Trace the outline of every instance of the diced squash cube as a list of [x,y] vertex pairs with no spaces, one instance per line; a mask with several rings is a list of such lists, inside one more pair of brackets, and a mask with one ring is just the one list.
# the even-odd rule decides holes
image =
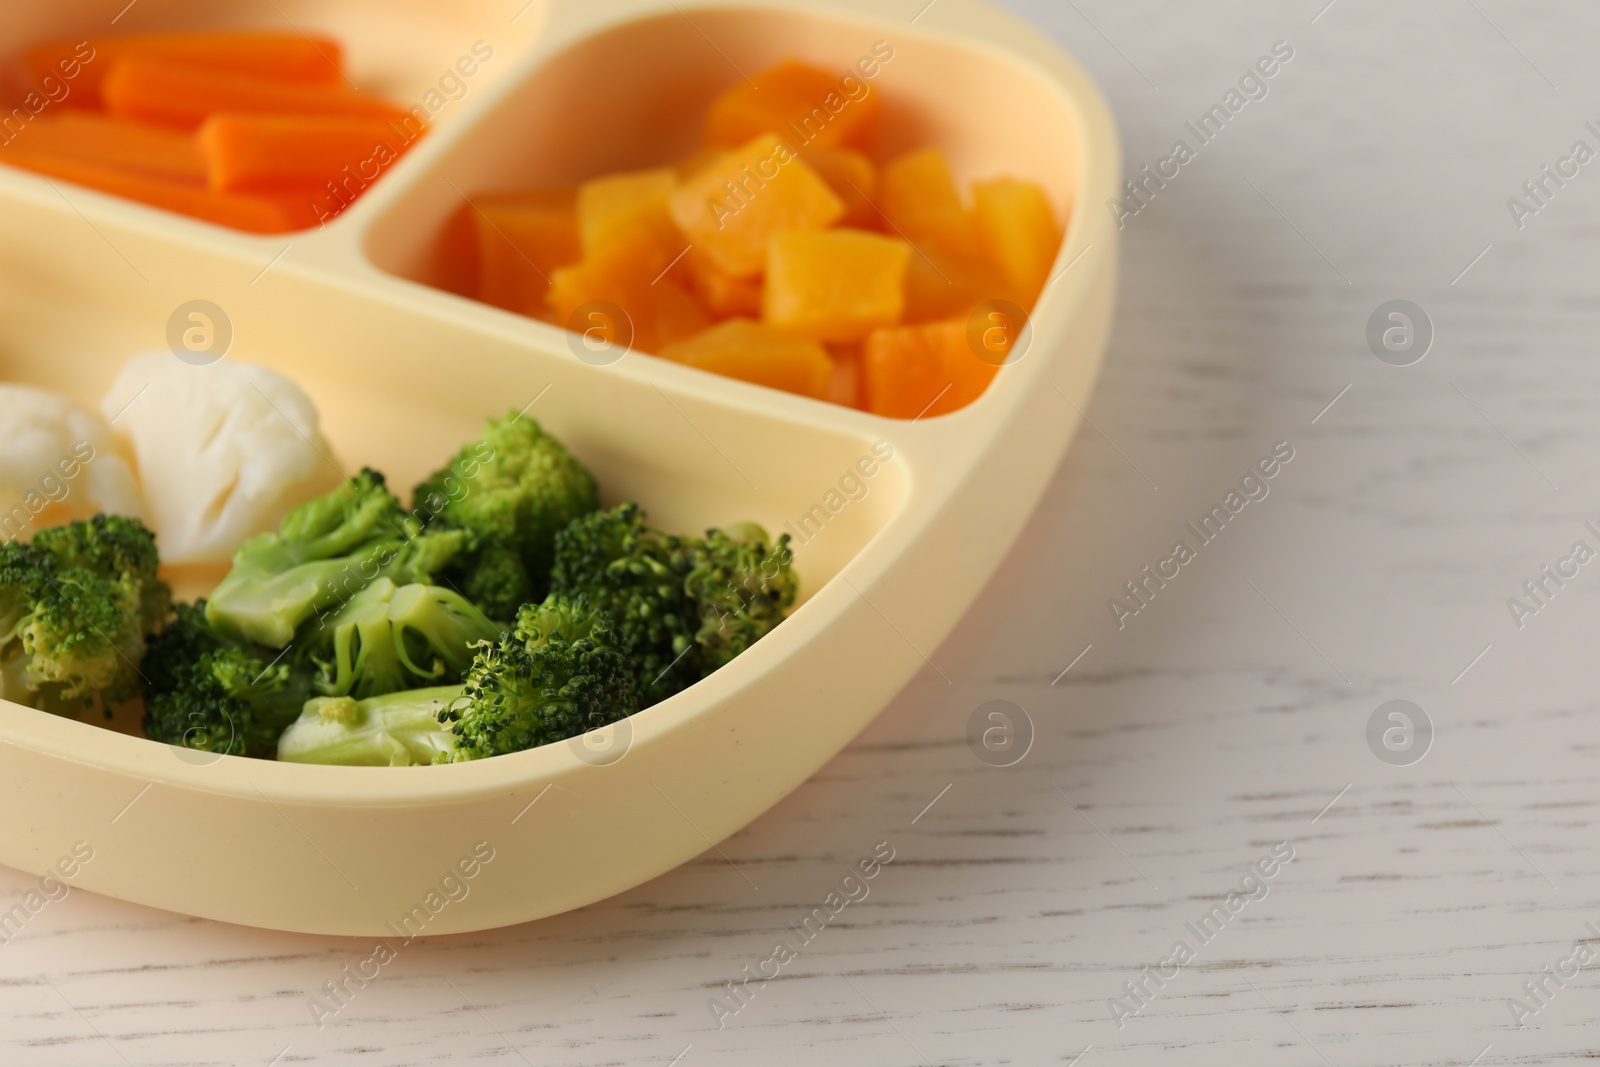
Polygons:
[[727,153],[726,149],[718,148],[699,148],[679,159],[674,165],[674,171],[680,180],[687,180],[696,176],[708,167],[720,162]]
[[451,214],[441,229],[434,244],[434,283],[444,290],[471,299],[481,299],[479,229],[481,225],[476,208],[463,200],[457,210]]
[[788,231],[774,235],[770,245],[762,316],[768,324],[823,341],[848,342],[859,340],[875,329],[900,323],[903,314],[905,279],[912,248],[902,240],[858,230]]
[[975,220],[963,203],[945,156],[936,149],[926,149],[897,159],[882,170],[879,185],[879,204],[890,225],[890,232],[897,232],[920,246],[929,245],[947,254],[969,258],[978,251]]
[[573,189],[562,189],[510,194],[494,194],[475,197],[473,216],[478,254],[479,299],[495,306],[534,317],[546,309],[545,297],[551,275],[559,268],[576,262],[581,257]]
[[958,319],[937,323],[880,330],[867,337],[863,360],[863,382],[865,407],[874,413],[893,418],[911,419],[947,414],[968,405],[986,390],[999,368],[974,352],[968,341],[968,320]]
[[880,112],[879,97],[868,83],[853,75],[839,75],[799,62],[787,61],[734,86],[712,103],[706,121],[705,142],[710,146],[735,147],[763,133],[779,134],[795,145],[808,144],[820,147],[867,146],[875,134]]
[[736,317],[759,318],[761,314],[762,286],[760,277],[737,278],[723,272],[703,254],[697,250],[691,250],[686,258],[693,280],[695,290],[709,311],[719,318]]
[[807,148],[801,150],[801,158],[826,181],[845,206],[845,213],[839,225],[865,229],[882,229],[882,217],[874,205],[878,186],[877,169],[868,157],[858,152],[842,149]]
[[828,352],[833,364],[833,370],[826,399],[832,403],[853,408],[862,408],[862,345],[835,346],[828,346]]
[[[617,305],[627,316],[633,331],[632,348],[652,354],[663,346],[698,333],[709,325],[709,316],[682,279],[682,267],[667,271],[672,256],[664,251],[656,236],[640,229],[623,233],[577,264],[553,271],[547,301],[558,324],[571,329],[573,315],[583,304],[601,300]],[[608,334],[608,338],[618,344],[625,338]]]
[[1024,303],[1031,306],[1044,288],[1060,247],[1061,235],[1045,191],[1034,183],[1004,178],[974,185],[975,212],[981,243],[990,260],[997,266],[1014,289],[1025,297]]
[[928,322],[965,316],[980,304],[1001,299],[1021,303],[1025,298],[985,260],[953,256],[929,245],[916,249],[908,268],[905,291],[906,304],[903,322],[907,324]]
[[676,186],[676,175],[670,167],[606,175],[580,185],[577,196],[577,216],[582,248],[585,256],[594,255],[606,244],[625,232],[643,230],[669,245],[672,225],[668,211],[668,203]]
[[939,149],[929,148],[899,157],[884,167],[881,179],[881,185],[884,211],[896,225],[915,231],[927,229],[929,225],[966,212],[947,159]]
[[744,278],[759,274],[765,268],[768,240],[779,230],[822,230],[843,216],[846,206],[819,175],[806,164],[789,144],[774,134],[762,134],[681,185],[671,199],[671,216],[688,241],[728,276]]
[[647,345],[636,342],[636,346],[642,351],[653,353],[670,344],[695,336],[709,327],[713,321],[692,290],[669,274],[653,286],[655,294],[649,309],[653,319],[649,324],[654,335]]
[[736,318],[713,327],[687,340],[666,347],[659,353],[663,357],[721,375],[819,399],[827,398],[833,373],[833,364],[822,345],[749,320]]

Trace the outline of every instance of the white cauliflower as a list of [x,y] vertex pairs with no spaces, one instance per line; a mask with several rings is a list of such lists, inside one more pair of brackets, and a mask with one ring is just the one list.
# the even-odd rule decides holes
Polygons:
[[101,511],[144,519],[146,512],[140,489],[126,461],[117,452],[112,434],[100,417],[60,395],[32,386],[0,384],[0,540],[29,539],[37,530],[91,516]]
[[265,367],[223,359],[201,367],[176,359],[169,351],[137,355],[129,361],[103,400],[101,410],[134,451],[164,563],[227,563],[242,540],[277,527],[289,509],[332,488],[340,479],[318,427],[318,414],[309,399],[292,381]]

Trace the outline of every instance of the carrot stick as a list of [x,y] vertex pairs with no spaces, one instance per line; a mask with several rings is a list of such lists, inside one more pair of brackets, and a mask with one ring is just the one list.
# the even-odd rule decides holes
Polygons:
[[213,190],[228,191],[286,185],[319,186],[328,181],[338,181],[345,167],[368,180],[406,150],[406,139],[382,119],[240,114],[216,114],[206,120],[196,138]]
[[166,65],[222,71],[242,76],[312,85],[339,85],[343,50],[338,42],[326,37],[242,31],[227,32],[191,31],[52,42],[30,49],[21,59],[22,76],[28,88],[38,88],[47,75],[65,83],[71,91],[63,103],[92,109],[102,106],[101,87],[113,64],[123,58],[146,59]]
[[295,210],[292,202],[279,199],[216,193],[200,187],[49,154],[10,151],[0,154],[0,161],[9,165],[213,223],[255,233],[284,233],[316,224],[309,207],[313,192],[307,192],[304,213]]
[[206,169],[191,137],[169,128],[129,122],[86,111],[64,111],[57,113],[47,112],[21,130],[0,155],[3,159],[7,150],[27,154],[44,154],[196,184],[206,182]]
[[274,205],[282,214],[290,231],[311,229],[331,221],[345,210],[349,205],[330,194],[325,187],[306,186],[256,190],[231,194],[213,193],[218,196],[256,200]]
[[204,70],[167,67],[147,59],[116,60],[101,87],[108,112],[119,117],[192,129],[197,128],[214,112],[234,112],[400,119],[406,112],[385,100],[341,87],[295,85]]

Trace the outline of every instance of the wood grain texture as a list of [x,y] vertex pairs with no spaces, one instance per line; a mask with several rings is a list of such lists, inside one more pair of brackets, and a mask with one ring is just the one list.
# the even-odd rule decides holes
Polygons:
[[[1155,0],[1010,0],[1086,62],[1103,84],[1124,129],[1130,171],[1155,160],[1277,40],[1291,42],[1295,58],[1127,227],[1123,300],[1107,373],[1076,446],[1002,573],[926,669],[856,743],[760,821],[680,870],[583,912],[504,931],[414,942],[319,1029],[307,999],[373,950],[368,942],[275,934],[191,920],[74,891],[0,947],[1,1061],[25,1064],[416,1064],[468,1060],[546,1065],[1019,1064],[1576,1064],[1596,1057],[1599,978],[1584,969],[1518,1030],[1507,1003],[1600,925],[1600,701],[1593,636],[1600,622],[1600,567],[1587,567],[1518,630],[1505,603],[1600,520],[1600,302],[1594,286],[1600,163],[1585,168],[1518,230],[1504,202],[1577,141],[1600,112],[1600,11],[1575,1],[1528,8],[1504,0],[1159,2]],[[1121,630],[1105,605],[1280,440],[1296,451],[1270,488]],[[896,857],[719,1030],[708,1002],[763,961],[879,841]],[[1366,318],[1386,299],[1419,302],[1438,330],[1429,356],[1409,369],[1382,365],[1365,347]],[[1420,704],[1437,729],[1431,752],[1412,767],[1387,766],[1367,748],[1368,716],[1394,697]],[[973,709],[1000,698],[1026,709],[1037,738],[1016,767],[985,766],[964,740]],[[1204,946],[1186,931],[1280,841],[1295,857]],[[1108,1003],[1183,938],[1194,957],[1120,1027]],[[0,870],[0,900],[22,895],[34,879]],[[582,818],[582,798],[565,798],[534,817]]]

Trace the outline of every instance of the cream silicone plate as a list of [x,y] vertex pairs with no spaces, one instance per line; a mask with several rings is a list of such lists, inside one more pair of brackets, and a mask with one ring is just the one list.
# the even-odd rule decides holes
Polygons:
[[[1115,131],[1097,90],[1072,60],[1019,22],[974,0],[940,0],[912,22],[924,0],[851,0],[847,3],[676,5],[669,0],[442,3],[312,0],[208,4],[143,0],[110,28],[104,3],[68,0],[0,12],[0,38],[11,48],[50,38],[179,26],[238,25],[325,31],[346,40],[358,84],[416,101],[481,40],[496,52],[437,115],[435,131],[348,212],[323,230],[273,239],[245,236],[0,167],[0,377],[60,389],[93,406],[132,352],[164,347],[168,316],[182,303],[203,298],[223,308],[234,326],[232,357],[278,367],[311,393],[341,464],[381,468],[402,492],[480,430],[483,417],[525,407],[596,472],[608,502],[638,498],[661,527],[689,531],[750,517],[777,531],[806,526],[795,557],[808,596],[783,625],[729,667],[605,736],[470,764],[400,769],[327,768],[204,756],[11,704],[0,704],[0,790],[12,815],[0,832],[0,862],[41,873],[83,840],[95,849],[74,884],[131,901],[242,924],[329,934],[442,933],[490,928],[551,915],[619,893],[688,860],[756,818],[836,754],[920,668],[970,604],[1017,534],[1070,440],[1102,358],[1114,296],[1117,232],[1107,211],[1120,169]],[[576,359],[565,332],[433,288],[462,196],[657,162],[691,143],[706,101],[742,75],[791,55],[845,70],[882,40],[895,51],[872,85],[886,100],[887,152],[933,143],[949,151],[963,181],[1007,173],[1040,181],[1071,224],[1051,284],[1035,312],[1031,348],[969,409],[916,423],[888,420],[712,376],[637,354],[604,368]],[[494,854],[455,903],[440,882],[473,849]],[[874,476],[849,480],[866,456]]]

